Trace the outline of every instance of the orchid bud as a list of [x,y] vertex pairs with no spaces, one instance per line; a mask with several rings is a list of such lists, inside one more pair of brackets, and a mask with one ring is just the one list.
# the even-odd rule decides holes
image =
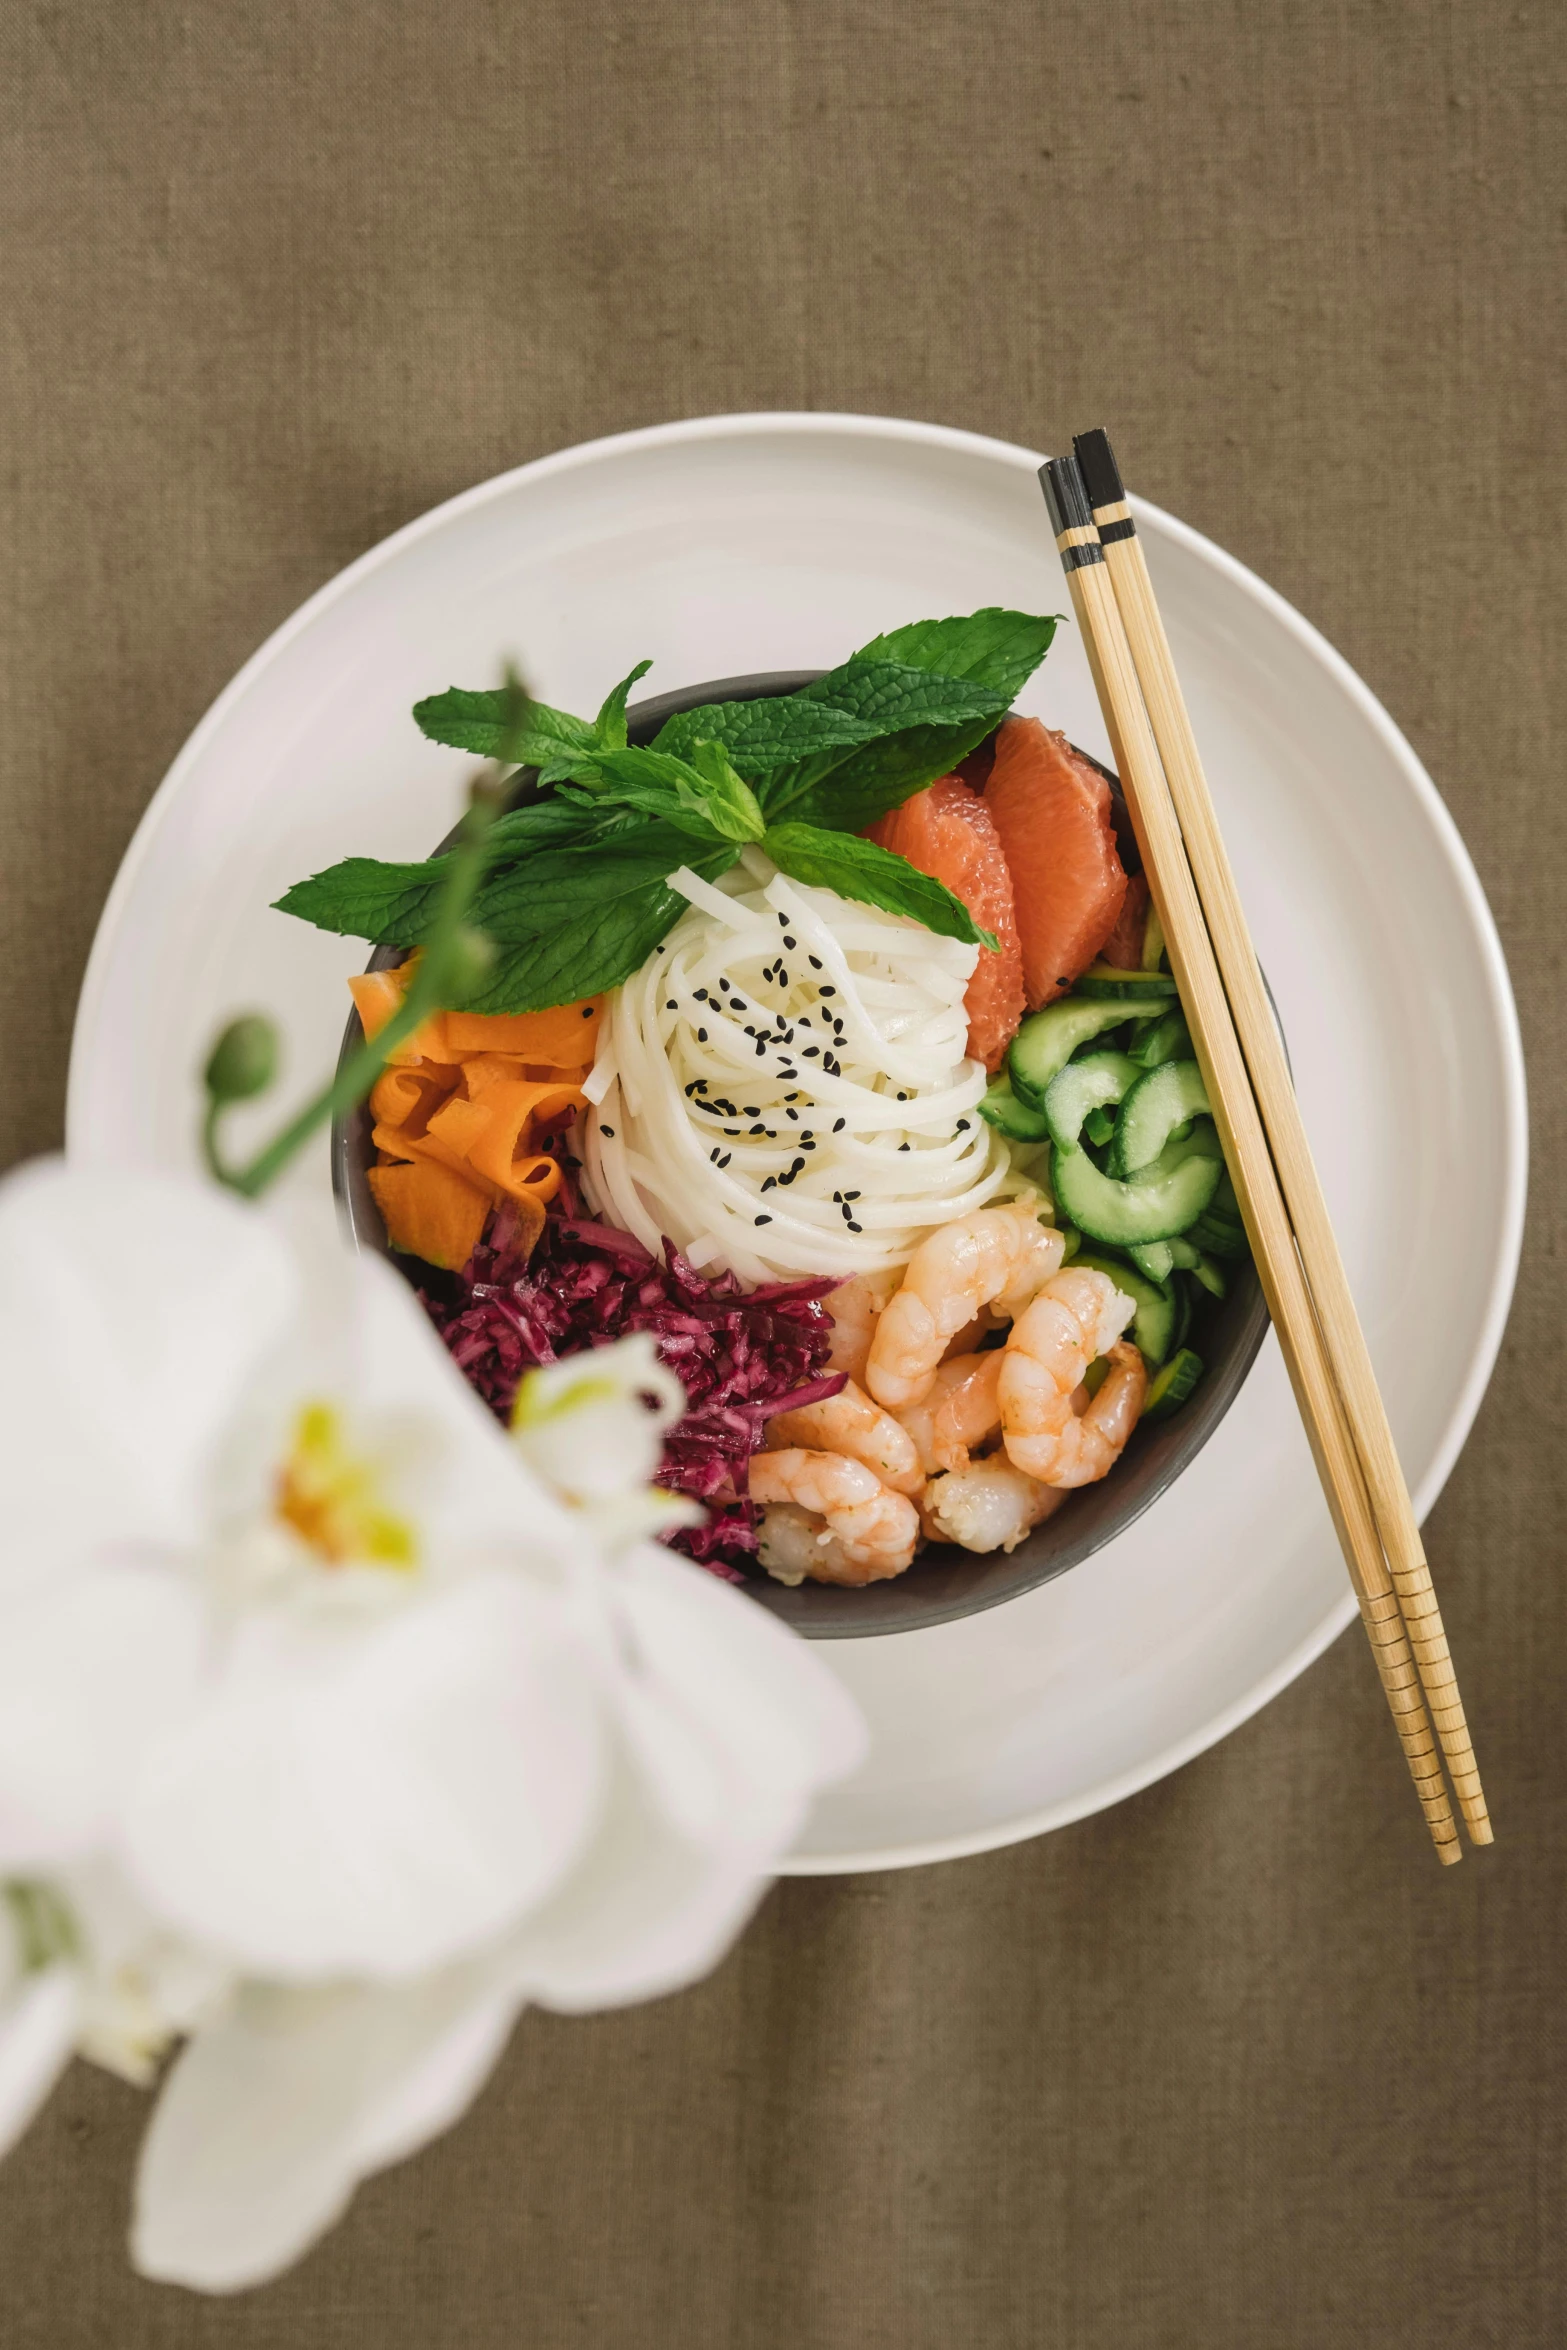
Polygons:
[[247,1014],[233,1020],[218,1037],[205,1068],[204,1084],[213,1103],[224,1104],[250,1099],[268,1089],[276,1076],[279,1059],[278,1035],[273,1023],[261,1014]]

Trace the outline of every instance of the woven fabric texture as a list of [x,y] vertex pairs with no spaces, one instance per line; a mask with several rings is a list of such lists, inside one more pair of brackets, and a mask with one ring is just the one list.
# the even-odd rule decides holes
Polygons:
[[138,815],[182,739],[238,663],[306,594],[384,533],[470,482],[566,443],[663,418],[740,408],[838,408],[928,417],[1037,445],[1104,418],[1145,491],[1249,562],[1326,631],[1410,733],[1470,843],[1512,959],[1531,1059],[1536,1180],[1520,1299],[1490,1397],[1428,1535],[1500,1839],[1494,1853],[1434,1866],[1358,1634],[1215,1752],[1105,1817],[1000,1855],[919,1873],[783,1885],[717,1978],[685,1996],[603,2019],[525,2018],[497,2080],[454,2136],[366,2189],[328,2244],[272,2290],[219,2305],[134,2280],[122,2244],[140,2098],[80,2066],[0,2180],[0,2332],[9,2350],[513,2350],[1260,2350],[1547,2350],[1565,2340],[1562,1720],[1567,920],[1561,390],[1567,301],[1567,19],[1507,0],[547,0],[12,0],[0,13],[0,1021],[6,1154],[57,1140],[71,1012],[98,909]]

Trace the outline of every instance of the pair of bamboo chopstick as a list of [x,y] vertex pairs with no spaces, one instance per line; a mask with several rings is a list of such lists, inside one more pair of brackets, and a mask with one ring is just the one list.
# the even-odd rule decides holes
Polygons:
[[1449,1864],[1463,1855],[1440,1759],[1442,1755],[1472,1842],[1489,1843],[1492,1833],[1446,1640],[1412,1507],[1301,1121],[1288,1069],[1221,836],[1145,561],[1108,439],[1098,430],[1075,438],[1075,457],[1047,462],[1040,476],[1148,879],[1260,1277],[1391,1710],[1439,1857]]

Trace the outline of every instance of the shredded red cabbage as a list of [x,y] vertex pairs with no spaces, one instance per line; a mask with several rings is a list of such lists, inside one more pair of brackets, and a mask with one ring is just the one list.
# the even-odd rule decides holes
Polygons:
[[770,1416],[838,1393],[844,1376],[825,1371],[833,1325],[821,1301],[837,1284],[836,1277],[778,1283],[746,1291],[731,1272],[705,1280],[667,1240],[662,1265],[634,1238],[583,1215],[568,1178],[526,1263],[516,1249],[516,1226],[504,1210],[495,1215],[451,1296],[424,1293],[426,1306],[460,1370],[498,1417],[507,1418],[524,1371],[637,1331],[653,1332],[661,1359],[683,1381],[690,1409],[668,1433],[658,1482],[707,1504],[708,1522],[666,1537],[673,1545],[726,1580],[739,1581],[757,1551],[757,1514],[747,1492],[748,1466]]

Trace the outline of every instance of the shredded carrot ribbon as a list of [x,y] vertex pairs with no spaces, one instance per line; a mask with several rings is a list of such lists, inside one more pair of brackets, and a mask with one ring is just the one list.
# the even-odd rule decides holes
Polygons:
[[[581,1088],[596,1053],[601,997],[534,1013],[485,1015],[463,1012],[436,1013],[393,1054],[370,1096],[377,1161],[368,1177],[393,1247],[439,1266],[458,1269],[474,1251],[491,1209],[510,1201],[535,1236],[561,1180],[554,1148],[586,1100]],[[348,982],[367,1035],[372,1038],[399,1007],[413,968],[412,960],[396,969],[356,976]]]

